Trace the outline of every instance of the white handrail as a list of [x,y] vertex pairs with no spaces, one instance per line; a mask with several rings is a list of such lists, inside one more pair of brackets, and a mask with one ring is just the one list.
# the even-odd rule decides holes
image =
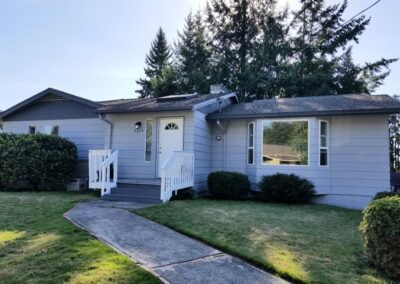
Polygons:
[[89,150],[89,188],[97,189],[101,189],[101,196],[111,193],[111,188],[116,187],[118,180],[118,158],[119,152],[115,150],[112,154],[110,150]]
[[92,189],[100,189],[101,187],[101,166],[102,162],[106,160],[112,154],[111,150],[89,150],[88,160],[89,172],[89,188]]
[[[101,196],[112,193],[111,192],[111,188],[115,187],[117,186],[118,176],[118,157],[119,153],[118,151],[114,151],[111,156],[101,163]],[[111,175],[111,166],[113,166],[113,175]]]
[[161,168],[161,194],[160,199],[164,202],[169,201],[172,196],[173,192],[183,188],[193,187],[194,183],[194,154],[191,152],[172,152],[168,157],[164,163]]

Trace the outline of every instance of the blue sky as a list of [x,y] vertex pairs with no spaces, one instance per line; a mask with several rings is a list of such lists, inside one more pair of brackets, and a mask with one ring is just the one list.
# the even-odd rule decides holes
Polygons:
[[[177,31],[183,27],[185,17],[190,10],[204,6],[205,0],[90,0],[1,0],[0,8],[0,109],[3,110],[49,87],[57,88],[67,92],[94,100],[135,97],[135,80],[142,76],[145,56],[159,26],[163,27],[171,44],[176,39]],[[398,12],[400,7],[400,1],[382,0],[379,4],[366,13],[372,17],[371,24],[361,38],[360,44],[354,46],[354,56],[357,62],[373,61],[382,57],[391,58],[400,56],[399,46],[400,40]],[[392,73],[377,93],[400,94],[400,61],[392,65]],[[376,0],[362,1],[351,0],[345,16],[346,20]],[[279,0],[280,5],[298,6],[298,0]],[[328,0],[328,4],[338,1]]]

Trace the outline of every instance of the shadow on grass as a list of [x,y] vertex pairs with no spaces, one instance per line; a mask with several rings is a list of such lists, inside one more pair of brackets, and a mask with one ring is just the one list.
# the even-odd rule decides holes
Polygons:
[[2,206],[0,210],[0,283],[61,283],[65,282],[72,283],[160,283],[156,278],[136,265],[128,258],[115,252],[110,248],[76,227],[63,218],[62,214],[72,207],[77,201],[90,199],[91,197],[58,193],[0,193],[0,202]]

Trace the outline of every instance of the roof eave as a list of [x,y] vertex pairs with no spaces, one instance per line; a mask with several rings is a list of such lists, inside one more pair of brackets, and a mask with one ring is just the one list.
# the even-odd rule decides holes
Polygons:
[[282,118],[299,117],[322,116],[333,116],[348,115],[383,114],[389,114],[400,113],[400,108],[395,109],[391,108],[386,108],[382,109],[378,109],[356,110],[351,110],[329,111],[323,111],[303,112],[281,113],[254,113],[246,114],[248,113],[240,114],[228,114],[224,115],[223,113],[217,113],[211,114],[207,116],[207,120],[228,119],[254,118]]
[[163,108],[143,109],[145,108],[137,109],[130,109],[132,110],[126,109],[112,109],[108,110],[104,109],[97,109],[96,112],[99,113],[107,114],[107,113],[111,114],[124,113],[145,113],[163,111],[167,112],[174,111],[184,111],[191,110],[194,108],[191,106],[189,107],[169,108]]

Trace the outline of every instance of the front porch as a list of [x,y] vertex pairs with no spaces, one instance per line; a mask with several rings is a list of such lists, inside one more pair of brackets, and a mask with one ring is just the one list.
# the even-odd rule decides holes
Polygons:
[[121,179],[118,178],[119,168],[119,150],[89,150],[89,189],[100,190],[102,199],[113,201],[124,201],[148,203],[156,204],[169,201],[170,199],[178,190],[194,186],[194,156],[193,152],[174,151],[170,153],[163,164],[160,169],[160,178],[144,178],[136,176],[132,172],[132,177],[128,179],[127,178]]

